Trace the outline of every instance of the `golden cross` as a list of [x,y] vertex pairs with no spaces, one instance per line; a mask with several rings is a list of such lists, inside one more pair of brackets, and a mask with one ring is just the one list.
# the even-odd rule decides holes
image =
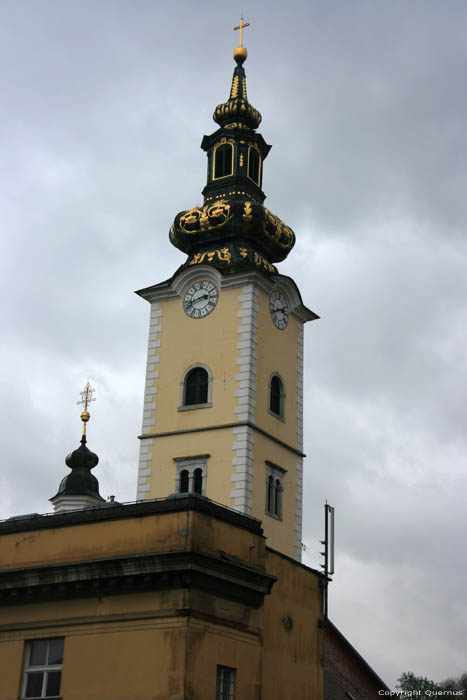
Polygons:
[[244,23],[243,20],[243,16],[241,16],[240,23],[239,25],[233,28],[233,30],[240,30],[239,35],[239,47],[243,46],[242,42],[243,32],[243,28],[244,28],[251,25],[248,23]]
[[95,389],[92,388],[88,380],[83,391],[80,392],[81,400],[77,402],[77,405],[84,405],[84,411],[87,411],[89,403],[97,399],[92,395],[95,393]]

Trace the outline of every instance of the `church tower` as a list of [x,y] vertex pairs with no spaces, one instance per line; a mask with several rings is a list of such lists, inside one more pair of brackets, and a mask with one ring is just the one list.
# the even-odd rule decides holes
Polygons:
[[262,190],[263,164],[271,148],[257,131],[262,115],[248,102],[244,64],[248,53],[242,44],[243,20],[240,25],[240,42],[233,55],[236,64],[228,100],[216,107],[213,118],[219,127],[200,144],[207,156],[207,176],[203,206],[184,210],[176,216],[169,235],[171,243],[187,255],[187,259],[170,279],[136,292],[151,304],[148,352],[137,496],[141,500],[167,497],[173,494],[197,493],[262,521],[269,546],[293,558],[301,559],[303,448],[303,325],[318,316],[304,306],[295,281],[279,273],[275,264],[285,260],[296,240],[292,230],[264,206],[265,195]]

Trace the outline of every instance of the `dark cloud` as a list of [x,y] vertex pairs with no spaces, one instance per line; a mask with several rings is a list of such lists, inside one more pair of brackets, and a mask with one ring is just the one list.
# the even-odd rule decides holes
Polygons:
[[[337,507],[337,568],[329,606],[335,622],[389,683],[407,669],[439,679],[465,671],[466,619],[463,613],[467,571],[462,553],[465,528],[465,356],[466,96],[463,84],[467,66],[466,7],[464,2],[353,1],[300,3],[253,2],[248,10],[248,98],[264,114],[260,131],[273,148],[264,167],[267,203],[297,231],[298,246],[280,269],[296,279],[306,303],[321,316],[306,331],[306,465],[304,538],[307,563],[318,566],[324,499]],[[167,278],[184,259],[168,242],[168,230],[175,213],[202,200],[206,161],[198,146],[203,134],[213,130],[212,110],[227,97],[233,65],[230,55],[237,15],[208,2],[195,8],[191,2],[24,2],[3,2],[0,12],[3,110],[0,122],[3,143],[0,169],[2,220],[2,415],[4,467],[1,484],[1,515],[50,509],[49,501],[66,469],[63,458],[78,445],[80,426],[75,403],[82,385],[90,376],[99,393],[89,428],[90,445],[102,458],[96,470],[104,497],[114,492],[119,500],[134,499],[143,388],[148,308],[132,291]]]

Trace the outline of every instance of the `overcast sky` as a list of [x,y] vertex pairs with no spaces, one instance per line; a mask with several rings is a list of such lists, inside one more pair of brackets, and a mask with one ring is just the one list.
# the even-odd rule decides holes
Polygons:
[[273,147],[263,169],[267,206],[295,230],[297,245],[279,271],[296,279],[305,303],[322,318],[306,327],[305,428],[305,563],[318,568],[325,498],[336,507],[336,573],[330,589],[329,616],[389,685],[406,669],[437,680],[467,671],[466,442],[466,308],[467,2],[452,0],[332,0],[245,2],[238,11],[212,2],[93,0],[5,0],[0,4],[1,146],[2,406],[2,468],[0,476],[0,516],[52,510],[49,500],[68,471],[63,459],[80,441],[79,393],[89,377],[97,393],[88,430],[89,446],[101,456],[96,474],[104,496],[134,500],[144,384],[148,307],[133,291],[168,278],[186,258],[168,242],[168,230],[176,212],[201,203],[207,162],[199,146],[203,134],[214,132],[213,108],[228,97],[234,63],[231,57],[240,10],[251,24],[243,36],[250,55],[245,65],[249,100],[264,116],[259,131]]

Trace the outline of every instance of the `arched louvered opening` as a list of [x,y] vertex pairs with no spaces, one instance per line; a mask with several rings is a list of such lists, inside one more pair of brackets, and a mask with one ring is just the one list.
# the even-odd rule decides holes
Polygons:
[[260,182],[260,156],[257,150],[250,146],[248,153],[248,177],[253,181],[259,186]]
[[188,470],[185,469],[180,472],[179,483],[179,493],[187,493],[189,490],[189,474]]
[[284,394],[283,385],[281,380],[279,376],[275,375],[271,378],[270,387],[269,408],[271,412],[278,417],[283,418],[284,410],[284,400],[283,402]]
[[185,379],[184,396],[184,405],[187,406],[207,403],[208,399],[208,392],[209,380],[208,373],[203,367],[196,367],[190,370]]
[[228,176],[233,174],[233,146],[228,143],[217,147],[214,154],[214,166],[213,179],[217,179]]
[[201,468],[197,468],[194,470],[193,479],[193,488],[194,492],[198,494],[202,494],[203,480],[203,472]]

